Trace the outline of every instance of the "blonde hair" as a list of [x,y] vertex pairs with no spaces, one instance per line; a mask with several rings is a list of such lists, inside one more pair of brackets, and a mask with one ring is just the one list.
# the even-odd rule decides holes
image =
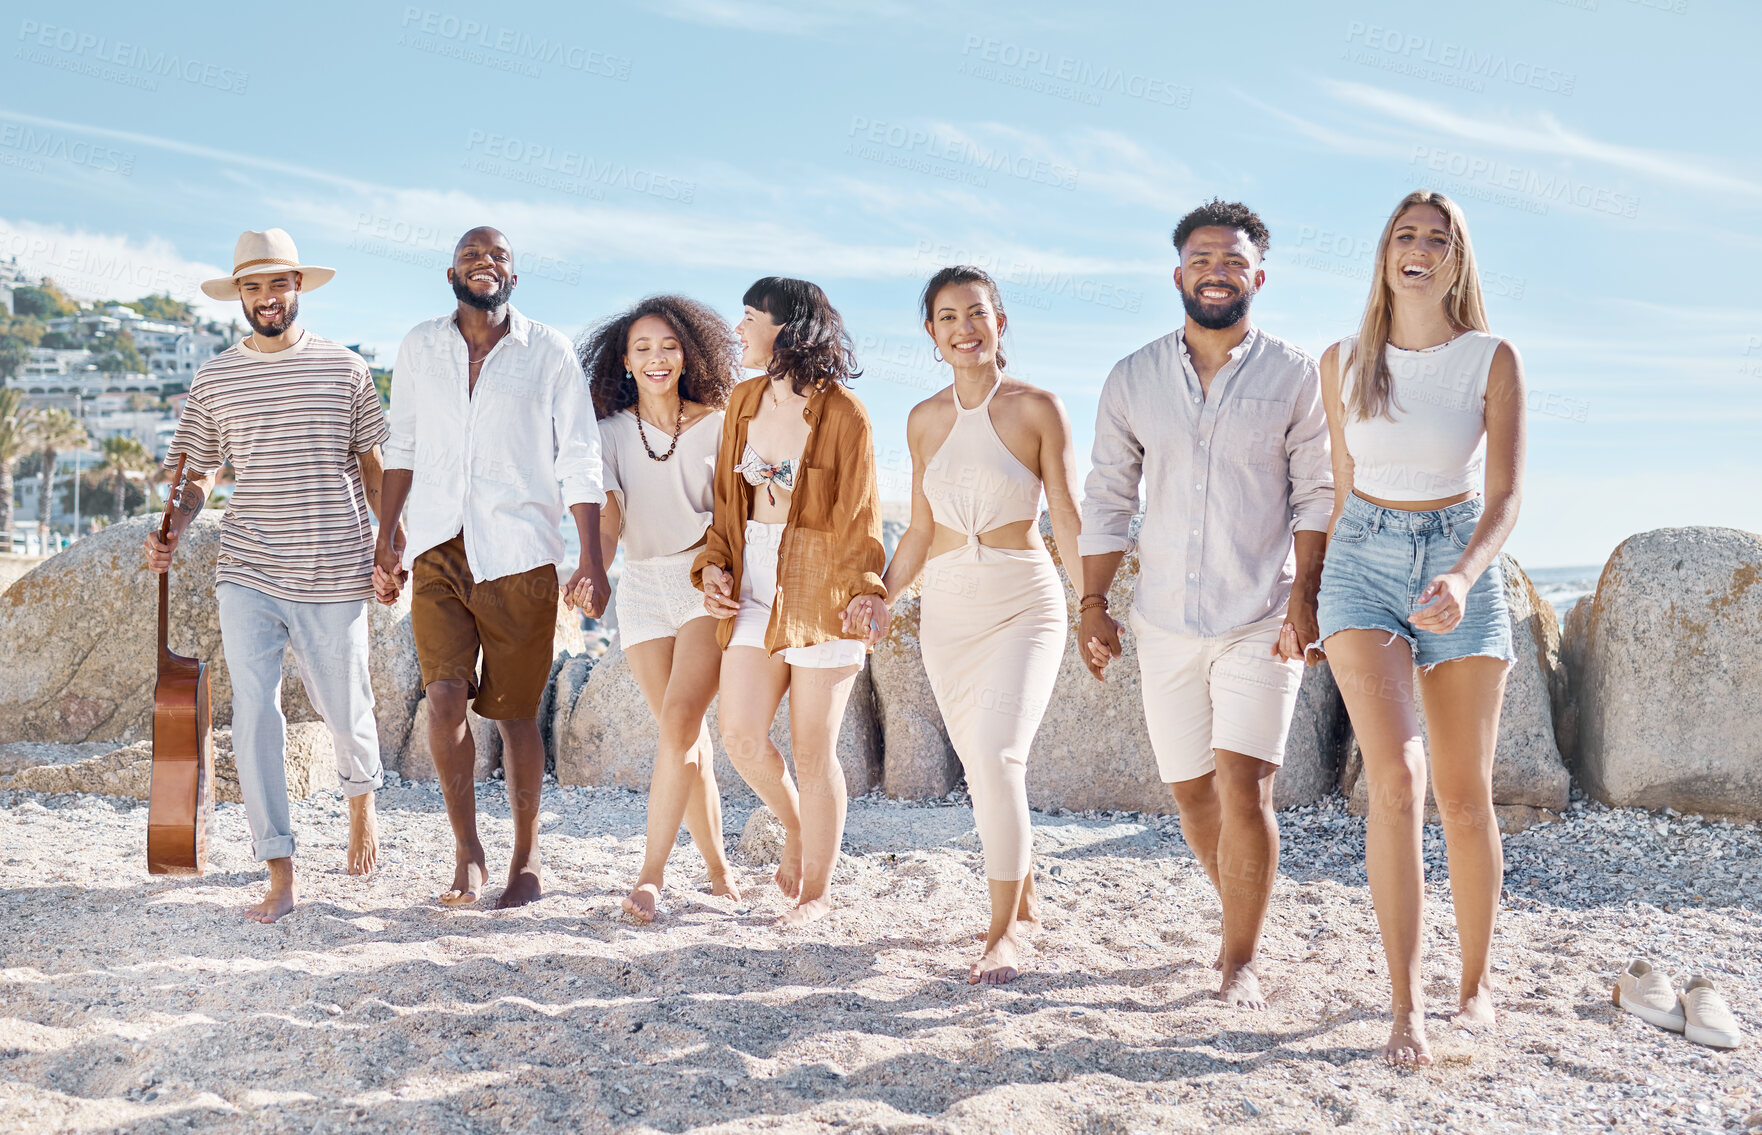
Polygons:
[[1393,420],[1394,401],[1386,350],[1391,319],[1392,295],[1386,280],[1389,247],[1401,214],[1415,206],[1434,206],[1444,215],[1452,243],[1445,263],[1454,263],[1455,274],[1446,303],[1449,317],[1456,327],[1489,331],[1475,259],[1464,214],[1456,203],[1441,193],[1421,189],[1405,195],[1390,215],[1376,249],[1371,289],[1357,338],[1347,359],[1343,361],[1342,376],[1350,368],[1356,375],[1350,394],[1350,406],[1359,421],[1381,416]]

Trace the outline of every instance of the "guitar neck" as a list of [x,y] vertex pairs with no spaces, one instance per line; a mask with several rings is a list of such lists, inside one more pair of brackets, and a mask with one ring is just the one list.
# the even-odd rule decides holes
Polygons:
[[[158,657],[162,664],[170,659],[168,636],[169,566],[165,572],[159,573],[158,589],[157,638]],[[187,455],[180,455],[167,495],[167,503],[160,530],[160,538],[163,542],[170,534],[173,512],[181,499]]]

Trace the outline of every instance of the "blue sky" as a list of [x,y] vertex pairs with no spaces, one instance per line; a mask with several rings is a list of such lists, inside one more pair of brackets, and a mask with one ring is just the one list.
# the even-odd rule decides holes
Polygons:
[[1098,388],[1115,360],[1179,323],[1169,231],[1182,213],[1213,194],[1248,201],[1273,229],[1256,322],[1315,353],[1356,326],[1379,228],[1398,197],[1420,184],[1452,193],[1467,209],[1494,328],[1522,350],[1533,395],[1525,511],[1509,549],[1529,566],[1598,563],[1628,534],[1655,527],[1714,523],[1761,531],[1762,282],[1752,267],[1762,246],[1762,90],[1754,60],[1762,6],[1736,0],[1479,0],[1475,3],[1067,4],[661,0],[646,4],[309,4],[272,10],[183,3],[174,21],[145,4],[11,5],[0,91],[0,252],[89,296],[195,295],[196,281],[223,272],[239,230],[279,225],[292,231],[306,260],[338,268],[337,280],[302,303],[303,322],[323,335],[378,347],[383,366],[410,325],[452,306],[442,271],[455,236],[479,222],[506,230],[524,261],[516,305],[571,333],[650,291],[685,291],[736,317],[743,288],[760,274],[800,274],[823,284],[845,316],[869,370],[855,387],[875,416],[885,496],[907,496],[904,415],[944,382],[913,310],[920,281],[948,261],[979,262],[1004,281],[1013,372],[1064,397],[1086,455]]

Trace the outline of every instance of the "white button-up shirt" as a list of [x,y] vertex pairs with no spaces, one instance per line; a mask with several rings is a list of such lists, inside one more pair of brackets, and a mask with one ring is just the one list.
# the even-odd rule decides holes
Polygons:
[[1284,613],[1294,577],[1293,531],[1326,531],[1334,500],[1329,440],[1315,358],[1253,327],[1204,391],[1187,351],[1182,329],[1151,343],[1116,364],[1100,395],[1092,458],[1082,509],[1081,555],[1126,551],[1143,481],[1146,512],[1137,538],[1141,565],[1133,607],[1152,625],[1173,633],[1212,638]]
[[420,323],[403,339],[395,362],[385,468],[413,470],[413,483],[405,510],[408,538],[404,564],[409,569],[416,557],[461,533],[474,581],[482,582],[565,561],[566,549],[560,526],[568,506],[604,503],[599,432],[586,379],[568,337],[509,308],[509,330],[482,362],[475,391],[469,385],[468,348],[453,313]]

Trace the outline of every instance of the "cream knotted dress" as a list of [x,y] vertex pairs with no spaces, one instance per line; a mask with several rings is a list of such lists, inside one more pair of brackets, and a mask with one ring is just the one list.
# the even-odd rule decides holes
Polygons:
[[981,543],[983,534],[1013,522],[1038,520],[1042,482],[1005,447],[990,418],[996,384],[977,407],[963,408],[955,393],[956,423],[924,471],[923,490],[938,524],[966,534],[966,543],[930,559],[924,573],[919,637],[926,671],[954,748],[965,770],[988,879],[1018,881],[1030,872],[1031,832],[1025,786],[1025,761],[1057,678],[1068,630],[1064,587],[1046,548],[1002,549]]

